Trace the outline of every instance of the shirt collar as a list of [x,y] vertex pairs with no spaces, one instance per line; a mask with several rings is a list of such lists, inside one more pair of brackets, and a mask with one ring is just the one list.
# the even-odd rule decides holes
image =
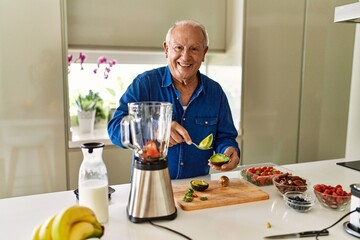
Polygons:
[[165,72],[164,77],[162,81],[162,87],[167,87],[171,85],[172,85],[172,79],[169,67],[167,65]]
[[[167,65],[164,77],[162,81],[162,87],[167,87],[171,85],[172,85],[172,78],[170,70],[168,66]],[[198,94],[202,91],[204,92],[204,94],[206,93],[204,85],[204,79],[202,74],[201,74],[199,70],[197,73],[199,81],[199,85],[196,90]]]

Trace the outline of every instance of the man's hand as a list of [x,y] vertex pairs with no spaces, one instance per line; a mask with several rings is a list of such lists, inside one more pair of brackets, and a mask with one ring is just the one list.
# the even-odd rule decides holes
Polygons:
[[186,129],[178,123],[176,121],[172,121],[171,126],[171,132],[170,136],[169,145],[171,147],[175,145],[180,143],[185,142],[188,144],[191,144],[192,142],[190,137]]
[[235,168],[236,168],[240,161],[238,154],[235,148],[231,147],[229,147],[225,150],[224,154],[230,158],[230,160],[228,163],[224,164],[221,166],[216,166],[210,163],[210,159],[209,161],[209,165],[212,169],[220,171],[229,171]]

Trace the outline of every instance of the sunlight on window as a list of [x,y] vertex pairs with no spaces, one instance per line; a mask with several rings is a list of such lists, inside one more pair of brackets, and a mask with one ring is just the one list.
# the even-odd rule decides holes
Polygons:
[[230,107],[232,112],[232,116],[234,121],[235,126],[238,131],[240,126],[241,104],[241,78],[242,74],[241,71],[241,67],[237,66],[218,66],[210,65],[207,69],[207,75],[211,78],[219,83],[223,89],[228,99]]
[[148,70],[162,66],[155,64],[117,64],[112,67],[107,79],[104,78],[103,70],[104,72],[106,67],[100,66],[100,67],[95,75],[92,71],[97,68],[97,64],[89,63],[83,64],[83,69],[82,71],[79,63],[75,63],[70,65],[70,72],[68,78],[70,111],[70,115],[72,116],[77,114],[77,107],[75,103],[75,99],[79,94],[86,95],[90,89],[91,91],[98,92],[104,103],[104,108],[107,110],[114,107],[117,107],[119,99],[133,79],[139,74],[147,70]]
[[[68,81],[69,91],[69,111],[71,119],[71,126],[77,126],[77,113],[78,109],[75,100],[80,95],[78,94],[85,95],[91,90],[95,93],[99,93],[99,95],[103,101],[103,110],[106,114],[102,128],[111,117],[111,109],[118,107],[118,102],[120,98],[134,78],[145,71],[163,66],[165,64],[120,64],[118,63],[111,67],[108,78],[104,77],[105,66],[100,66],[95,75],[94,71],[97,67],[97,63],[84,63],[82,71],[80,63],[72,63],[69,67]],[[204,63],[200,70],[200,71],[216,81],[218,81],[227,95],[232,112],[235,127],[238,129],[240,120],[241,78],[241,67],[225,66],[207,66]]]

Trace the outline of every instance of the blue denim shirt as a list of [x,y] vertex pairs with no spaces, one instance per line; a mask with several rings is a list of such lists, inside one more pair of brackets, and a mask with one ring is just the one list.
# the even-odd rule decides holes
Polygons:
[[198,143],[212,132],[214,137],[212,150],[198,150],[195,146],[182,143],[169,148],[168,153],[168,166],[171,178],[173,179],[194,177],[209,174],[208,159],[215,153],[222,153],[230,146],[236,148],[240,157],[240,150],[236,141],[237,131],[234,125],[229,105],[226,96],[221,87],[217,82],[198,72],[199,84],[192,96],[185,111],[182,105],[179,92],[172,83],[172,77],[168,67],[163,67],[147,71],[137,76],[120,99],[118,107],[108,125],[108,134],[111,140],[114,144],[124,148],[121,143],[120,132],[120,120],[129,113],[127,104],[131,102],[150,101],[156,101],[169,102],[173,104],[173,114],[172,119],[182,125],[188,132],[193,142]]

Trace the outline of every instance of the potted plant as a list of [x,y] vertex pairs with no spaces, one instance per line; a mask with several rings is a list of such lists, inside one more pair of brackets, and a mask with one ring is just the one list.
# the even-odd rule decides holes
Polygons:
[[100,121],[102,119],[106,119],[106,115],[104,110],[103,107],[103,101],[101,97],[100,98],[99,93],[95,93],[91,90],[89,90],[88,94],[84,96],[80,94],[75,100],[76,104],[78,108],[78,119],[80,131],[83,133],[92,133],[94,128],[94,125],[96,120]]
[[[70,95],[70,100],[69,98],[71,104],[69,112],[70,112],[70,122],[72,126],[79,125],[80,131],[81,133],[85,133],[92,132],[94,127],[103,128],[107,124],[108,114],[108,108],[103,106],[107,103],[99,96],[99,93],[94,93],[91,89],[86,95]],[[108,79],[112,67],[118,62],[114,59],[109,59],[104,56],[100,56],[97,61],[97,65],[93,68],[91,72],[95,75],[100,75],[100,78]],[[81,51],[76,59],[72,54],[68,54],[67,58],[68,62],[68,71],[69,77],[71,72],[71,67],[70,67],[72,63],[80,63],[80,70],[88,71],[88,69],[83,64],[87,61],[87,56]],[[83,119],[94,119],[94,123],[89,120],[85,120],[86,124],[85,125]],[[95,117],[92,117],[94,113],[95,111]]]

